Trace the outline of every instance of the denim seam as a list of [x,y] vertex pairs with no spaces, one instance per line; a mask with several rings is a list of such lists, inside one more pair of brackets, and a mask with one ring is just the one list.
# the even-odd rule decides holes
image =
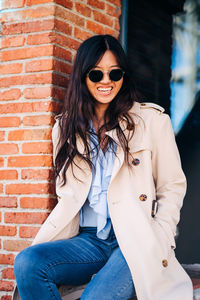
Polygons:
[[60,298],[57,298],[53,291],[53,290],[50,283],[48,279],[46,279],[47,285],[49,290],[53,297],[53,299],[58,300],[60,300]]
[[125,284],[124,284],[116,294],[116,296],[120,297],[120,296],[123,292],[126,288],[127,289],[128,286],[133,285],[134,287],[133,282],[134,281],[130,280]]

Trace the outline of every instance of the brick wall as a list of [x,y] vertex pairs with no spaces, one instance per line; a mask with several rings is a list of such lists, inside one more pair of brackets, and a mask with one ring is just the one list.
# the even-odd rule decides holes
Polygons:
[[13,265],[15,255],[21,250],[29,245],[56,202],[54,191],[52,164],[52,154],[51,131],[53,123],[53,116],[60,110],[76,50],[82,40],[95,34],[109,33],[117,37],[119,33],[120,0],[84,0],[80,1],[66,0],[2,0],[1,5],[1,38],[0,91],[0,220],[0,300],[10,300],[14,284]]

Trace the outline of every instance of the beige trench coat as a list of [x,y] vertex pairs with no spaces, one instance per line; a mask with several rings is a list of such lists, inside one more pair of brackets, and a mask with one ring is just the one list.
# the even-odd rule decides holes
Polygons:
[[[149,103],[140,104],[136,102],[130,112],[136,125],[135,133],[129,143],[131,167],[125,164],[123,151],[119,144],[115,129],[106,133],[115,140],[118,145],[117,152],[110,184],[108,191],[108,206],[114,230],[121,250],[130,268],[138,299],[143,300],[193,300],[192,282],[177,260],[174,255],[176,229],[186,187],[186,181],[181,167],[180,160],[169,116],[163,113],[164,109],[155,104]],[[65,239],[77,235],[79,227],[79,212],[87,197],[90,188],[92,176],[90,169],[84,162],[76,158],[77,165],[81,167],[82,171],[78,167],[74,168],[75,175],[82,180],[78,182],[73,176],[70,168],[67,172],[68,182],[61,188],[58,180],[56,184],[56,191],[59,202],[43,225],[35,238],[33,244],[60,239]],[[54,157],[59,133],[58,128],[58,122],[55,123],[53,131]],[[121,120],[120,125],[126,135],[130,134],[125,120]],[[158,210],[153,218],[152,210],[158,202]],[[83,152],[83,145],[78,138],[78,149]]]

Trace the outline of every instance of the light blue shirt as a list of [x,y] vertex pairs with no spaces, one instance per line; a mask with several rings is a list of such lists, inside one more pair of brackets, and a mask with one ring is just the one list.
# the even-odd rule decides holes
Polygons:
[[[97,136],[93,134],[90,138],[91,156],[92,161],[93,165],[92,177],[92,181],[88,197],[86,201],[81,210],[80,219],[80,226],[84,227],[87,226],[97,227],[97,237],[104,239],[108,237],[111,227],[111,222],[108,208],[107,197],[107,192],[111,177],[114,163],[117,145],[113,142],[114,143],[112,147],[108,145],[108,148],[104,154],[99,145]],[[95,145],[98,145],[98,150]],[[92,130],[95,132],[93,127]]]

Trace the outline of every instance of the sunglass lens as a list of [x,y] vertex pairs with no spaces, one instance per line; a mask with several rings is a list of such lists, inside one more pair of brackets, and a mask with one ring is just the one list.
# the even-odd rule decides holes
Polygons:
[[90,71],[88,75],[90,80],[93,82],[98,82],[102,80],[103,76],[103,75],[102,71],[98,70],[93,70],[91,71]]
[[114,69],[108,74],[110,75],[110,79],[113,81],[119,81],[123,76],[123,71],[120,69]]

